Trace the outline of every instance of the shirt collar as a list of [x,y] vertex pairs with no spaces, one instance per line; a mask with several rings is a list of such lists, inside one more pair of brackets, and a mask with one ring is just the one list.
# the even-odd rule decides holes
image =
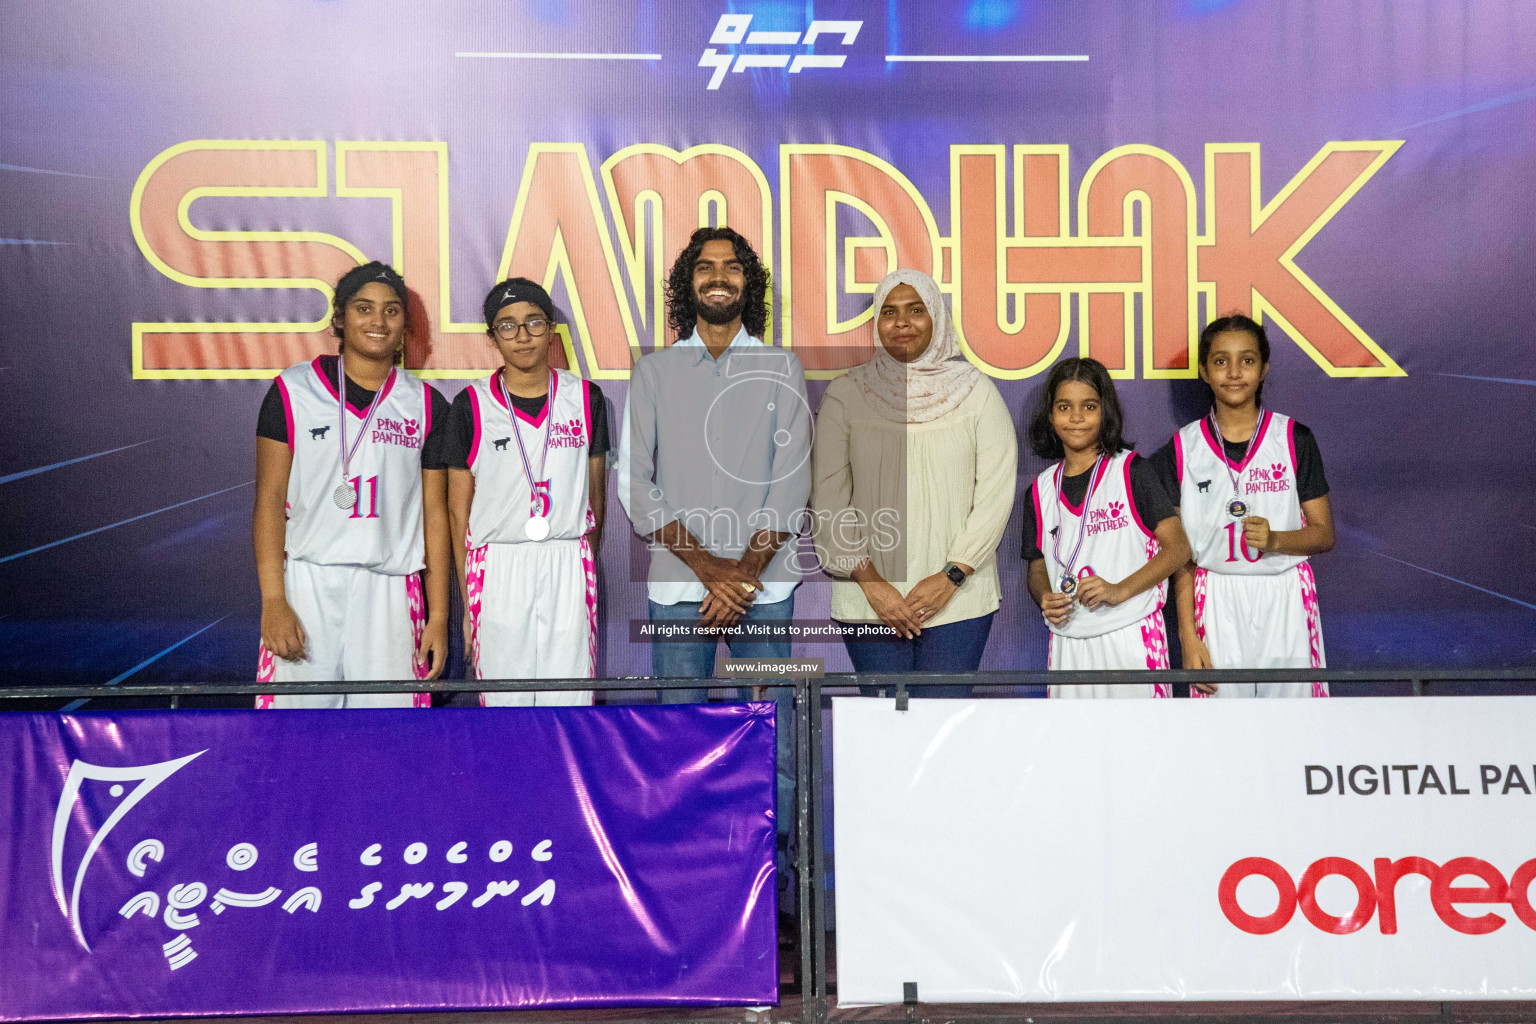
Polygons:
[[[690,365],[696,366],[709,358],[709,351],[695,331],[685,338],[681,338],[674,342],[672,347],[694,349],[689,354],[691,361]],[[734,337],[724,353],[720,354],[722,359],[728,356],[731,352],[743,348],[763,346],[763,342],[751,336],[743,326]]]

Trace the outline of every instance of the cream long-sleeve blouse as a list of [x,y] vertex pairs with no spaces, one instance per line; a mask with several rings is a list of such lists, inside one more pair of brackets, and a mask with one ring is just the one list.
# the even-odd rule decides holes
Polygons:
[[823,567],[834,577],[831,617],[848,622],[879,621],[858,585],[845,577],[866,558],[902,594],[952,561],[976,570],[928,626],[936,626],[986,615],[1000,607],[996,553],[1012,508],[1017,467],[1017,444],[1013,421],[993,381],[983,378],[955,410],[929,422],[906,424],[883,418],[868,405],[857,382],[844,375],[828,385],[817,419],[812,458],[812,507],[815,514],[814,542]]

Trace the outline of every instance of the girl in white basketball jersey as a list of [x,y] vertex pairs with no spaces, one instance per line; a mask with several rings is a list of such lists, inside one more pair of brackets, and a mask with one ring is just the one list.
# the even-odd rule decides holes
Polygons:
[[[554,307],[545,289],[525,278],[512,278],[493,287],[484,304],[487,334],[504,363],[496,372],[467,386],[455,399],[450,413],[449,498],[454,554],[465,599],[467,657],[480,679],[592,678],[596,659],[596,552],[604,515],[608,434],[604,399],[598,387],[570,372],[550,367],[550,345],[556,337]],[[592,691],[483,692],[482,705],[493,706],[592,704]]]
[[[1261,407],[1262,386],[1269,370],[1270,346],[1263,327],[1245,315],[1236,314],[1216,319],[1201,332],[1198,351],[1200,376],[1213,390],[1211,413],[1183,427],[1153,459],[1167,490],[1176,497],[1193,552],[1193,563],[1174,577],[1184,668],[1306,668],[1326,665],[1315,582],[1308,557],[1333,548],[1334,531],[1321,456],[1311,431],[1288,417]],[[1326,683],[1201,684],[1191,696],[1327,696]]]
[[[1123,417],[1108,369],[1092,358],[1071,358],[1052,368],[1030,426],[1031,447],[1041,458],[1061,460],[1037,476],[1026,504],[1023,557],[1028,561],[1027,585],[1051,632],[1047,662],[1050,670],[1135,670],[1169,668],[1163,613],[1167,578],[1189,558],[1189,546],[1170,500],[1144,460],[1140,460],[1121,437]],[[1170,697],[1167,683],[1101,685],[1052,685],[1051,697]]]
[[[401,368],[407,324],[405,283],[392,268],[374,261],[343,275],[334,292],[332,330],[340,340],[339,353],[300,363],[282,372],[269,390],[258,424],[253,540],[262,596],[259,680],[275,682],[436,679],[446,663],[449,558],[445,466],[441,450],[447,404],[438,392]],[[259,695],[258,708],[428,706],[428,694]]]

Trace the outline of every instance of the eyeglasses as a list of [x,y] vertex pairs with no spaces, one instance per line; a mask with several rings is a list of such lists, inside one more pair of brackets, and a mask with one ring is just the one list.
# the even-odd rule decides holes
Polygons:
[[510,341],[516,339],[520,331],[526,330],[530,338],[537,338],[542,337],[549,331],[551,320],[540,318],[535,318],[522,323],[509,320],[500,321],[493,325],[493,330],[500,339]]

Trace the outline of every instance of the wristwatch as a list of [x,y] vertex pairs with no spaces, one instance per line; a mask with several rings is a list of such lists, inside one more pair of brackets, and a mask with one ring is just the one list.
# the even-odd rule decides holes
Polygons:
[[951,562],[944,567],[943,571],[947,578],[957,587],[961,586],[965,582],[968,577],[964,570],[955,564]]

